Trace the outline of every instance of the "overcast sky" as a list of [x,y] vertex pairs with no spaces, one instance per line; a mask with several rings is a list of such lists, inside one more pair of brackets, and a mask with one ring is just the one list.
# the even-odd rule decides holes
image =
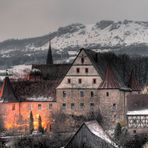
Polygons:
[[95,23],[100,20],[124,20],[124,19],[148,21],[148,0],[0,0],[0,41],[10,38],[21,38],[32,37],[46,34],[56,29],[61,26],[70,24],[78,22],[86,24],[90,24]]

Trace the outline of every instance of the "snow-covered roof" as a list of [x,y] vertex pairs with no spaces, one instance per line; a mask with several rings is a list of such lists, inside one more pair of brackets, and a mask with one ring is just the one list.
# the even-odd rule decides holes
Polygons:
[[111,139],[105,132],[102,127],[101,127],[97,121],[88,121],[90,122],[85,122],[85,124],[92,133],[98,137],[104,140],[108,143],[109,143],[115,147],[117,147],[118,148],[118,147]]
[[35,68],[34,68],[30,71],[35,72],[41,72],[39,69]]
[[68,51],[68,54],[72,56],[77,55],[79,53],[76,51]]
[[148,109],[145,109],[141,110],[129,111],[128,110],[127,115],[148,115]]
[[55,99],[52,97],[45,97],[41,96],[39,97],[34,97],[26,98],[27,101],[38,101],[36,102],[41,101],[45,102],[48,101],[53,101]]

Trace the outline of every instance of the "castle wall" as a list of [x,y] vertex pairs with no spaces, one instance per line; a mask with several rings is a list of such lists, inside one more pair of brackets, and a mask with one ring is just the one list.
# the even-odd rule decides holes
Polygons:
[[120,122],[124,122],[125,118],[125,96],[126,96],[125,92],[121,91],[118,89],[101,89],[99,90],[98,91],[98,95],[100,99],[100,107],[101,113],[104,119],[104,121],[107,125],[108,126],[112,126],[116,124],[114,123]]
[[[97,94],[97,89],[58,89],[57,92],[57,105],[58,103],[60,107],[63,112],[67,114],[81,115],[85,115],[92,112],[99,111],[99,100]],[[63,96],[63,92],[66,92],[66,96]],[[94,96],[91,96],[91,93],[92,91]],[[84,96],[81,95],[82,91],[84,95]]]
[[37,129],[38,127],[38,118],[40,114],[42,121],[42,125],[47,131],[50,130],[50,127],[53,121],[52,116],[52,110],[57,110],[57,104],[52,102],[21,102],[19,103],[0,103],[0,112],[1,110],[0,118],[2,119],[4,128],[9,131],[16,129],[23,132],[27,133],[28,132],[30,112],[32,111],[34,120],[34,128]]

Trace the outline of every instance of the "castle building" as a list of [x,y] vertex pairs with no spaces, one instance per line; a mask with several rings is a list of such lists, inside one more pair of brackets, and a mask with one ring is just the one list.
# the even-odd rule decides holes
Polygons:
[[40,114],[42,121],[42,125],[45,130],[49,130],[51,126],[52,122],[52,109],[56,110],[56,106],[53,100],[48,99],[46,100],[37,100],[37,97],[36,100],[35,100],[27,98],[25,99],[16,97],[15,92],[8,77],[6,77],[1,88],[0,95],[0,112],[1,124],[3,124],[3,127],[8,130],[15,130],[15,133],[17,130],[26,133],[28,133],[29,121],[30,112],[32,111],[34,120],[34,128],[37,129],[38,127],[38,118]]
[[[57,104],[60,105],[60,109],[67,114],[82,115],[86,115],[91,112],[92,113],[99,112],[103,116],[105,123],[108,123],[108,126],[115,125],[116,122],[125,122],[126,118],[126,98],[128,94],[137,93],[140,91],[138,85],[138,81],[132,80],[135,77],[130,77],[129,85],[134,87],[134,90],[125,85],[118,74],[115,68],[112,64],[104,60],[104,63],[98,63],[97,57],[93,55],[94,53],[84,49],[81,49],[78,55],[67,72],[64,78],[59,84],[56,89],[56,94]],[[136,82],[136,86],[134,86],[134,82]]]
[[[1,88],[0,97],[1,95],[1,103],[0,103],[2,111],[1,112],[4,117],[4,122],[5,128],[10,129],[16,127],[25,127],[26,131],[30,112],[31,110],[35,119],[34,124],[37,128],[37,119],[39,115],[42,117],[42,123],[44,128],[48,130],[51,125],[53,120],[52,118],[52,114],[57,111],[60,111],[66,114],[71,115],[82,116],[80,115],[86,116],[90,113],[100,113],[102,116],[104,121],[108,127],[113,126],[118,122],[126,122],[127,116],[127,96],[133,94],[140,94],[141,88],[138,82],[134,76],[133,72],[132,72],[129,80],[127,85],[119,74],[120,73],[117,67],[104,57],[102,56],[98,56],[98,54],[91,50],[81,49],[79,53],[75,59],[72,64],[54,64],[52,57],[51,45],[50,43],[49,47],[46,64],[40,64],[32,65],[32,70],[30,73],[28,81],[20,81],[11,83],[8,77],[6,77]],[[12,122],[7,122],[10,118]]]

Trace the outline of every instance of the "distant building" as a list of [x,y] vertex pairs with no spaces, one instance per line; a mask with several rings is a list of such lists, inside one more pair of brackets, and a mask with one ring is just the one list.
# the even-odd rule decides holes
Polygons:
[[44,129],[48,131],[49,130],[51,125],[52,125],[52,110],[56,110],[56,105],[54,102],[54,100],[46,99],[48,98],[44,99],[42,98],[38,100],[37,98],[33,99],[34,98],[27,98],[25,99],[21,98],[17,98],[14,90],[8,77],[7,76],[4,80],[0,93],[0,113],[1,123],[4,127],[6,129],[12,131],[10,130],[15,130],[15,132],[19,131],[27,133],[30,131],[28,130],[29,124],[29,119],[30,113],[32,110],[34,121],[34,128],[37,129],[38,127],[38,118],[40,114],[42,121],[42,125],[44,128]]
[[127,98],[127,123],[129,131],[134,134],[137,133],[147,133],[148,131],[148,94],[142,94],[138,95],[128,95]]
[[64,148],[99,148],[97,147],[102,148],[118,148],[118,147],[112,140],[105,132],[101,126],[99,125],[97,121],[88,121],[90,122],[86,122],[82,124],[82,125],[74,135],[68,143]]
[[[27,126],[29,115],[31,110],[34,116],[37,120],[38,115],[41,115],[44,127],[46,128],[50,126],[53,119],[48,120],[49,115],[51,117],[53,113],[59,110],[66,114],[79,116],[82,115],[88,115],[88,113],[92,113],[99,112],[103,116],[103,120],[107,127],[113,127],[118,122],[126,122],[127,105],[128,103],[127,96],[133,94],[139,94],[141,90],[141,87],[135,77],[133,72],[132,72],[127,84],[125,82],[121,77],[118,70],[114,64],[113,66],[111,62],[102,56],[98,57],[98,54],[92,51],[84,49],[81,49],[77,56],[72,64],[54,64],[52,57],[51,45],[50,43],[49,47],[47,59],[46,64],[40,64],[32,65],[32,69],[27,79],[29,80],[13,81],[12,86],[10,81],[8,77],[6,77],[1,88],[1,107],[4,118],[5,126],[7,125],[9,118],[14,124],[9,124],[6,128],[14,128],[14,126],[18,127],[17,121],[21,121],[19,126]],[[24,124],[21,122],[24,121]]]

